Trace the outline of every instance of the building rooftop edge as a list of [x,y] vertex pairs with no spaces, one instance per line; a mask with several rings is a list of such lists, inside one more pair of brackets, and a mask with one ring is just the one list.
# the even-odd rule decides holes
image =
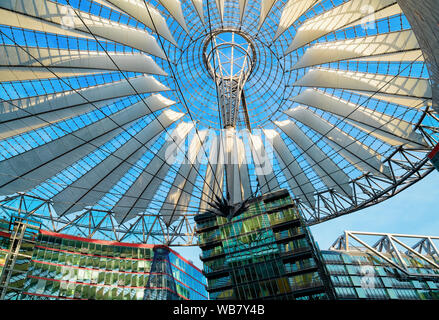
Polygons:
[[[290,196],[288,190],[284,189],[280,189],[257,197],[251,198],[248,200],[248,204],[250,204],[261,201],[274,200],[286,196]],[[209,212],[204,212],[199,214],[194,217],[195,222],[199,222],[201,220],[215,217],[215,215]]]
[[[103,240],[92,239],[54,232],[40,229],[40,233],[43,235],[46,235],[65,239],[97,244],[113,246],[117,246],[139,248],[165,248],[199,272],[202,273],[202,270],[200,269],[187,259],[185,258],[179,253],[174,250],[170,247],[165,245],[155,244],[143,244],[122,242]],[[0,236],[10,237],[10,233],[0,232]]]

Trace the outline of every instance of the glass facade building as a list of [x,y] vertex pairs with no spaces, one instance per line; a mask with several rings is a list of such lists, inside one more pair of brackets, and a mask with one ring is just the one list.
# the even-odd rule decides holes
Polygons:
[[0,299],[19,299],[26,280],[27,275],[30,269],[32,256],[35,246],[40,226],[39,222],[31,220],[23,220],[17,217],[13,217],[9,222],[0,219]]
[[[7,288],[7,294],[3,299],[57,299],[132,300],[155,299],[204,300],[209,298],[206,289],[206,281],[201,271],[190,262],[169,247],[157,245],[138,244],[93,240],[40,230],[34,234],[32,246],[20,249],[26,251],[26,261],[14,264],[12,276],[8,281],[4,281],[3,288]],[[12,241],[16,233],[4,230],[0,234],[1,251],[0,262],[2,266],[2,279],[6,277],[5,266],[10,259],[8,255],[13,247]],[[4,222],[4,227],[9,227],[8,223]]]
[[[439,300],[439,257],[432,239],[439,239],[438,237],[426,237],[407,235],[396,235],[378,234],[381,239],[373,241],[375,245],[369,246],[365,241],[361,240],[364,246],[354,246],[350,243],[358,239],[358,234],[370,237],[373,233],[352,233],[352,239],[348,240],[349,244],[341,247],[323,251],[321,253],[334,290],[336,299],[360,299],[387,300],[391,299],[410,300]],[[415,246],[410,246],[404,243],[400,238],[416,239]],[[352,232],[346,232],[349,236]],[[428,252],[424,252],[427,247]]]
[[[0,299],[18,300],[65,299],[119,300],[224,300],[280,299],[401,300],[439,300],[439,253],[435,241],[439,241],[439,237],[402,235],[346,231],[329,250],[320,250],[302,220],[300,214],[287,192],[282,190],[255,199],[249,203],[246,210],[230,220],[210,214],[199,215],[196,219],[204,268],[203,272],[167,246],[113,242],[83,238],[40,230],[39,222],[16,218],[9,221],[0,220]],[[361,237],[370,237],[374,244],[370,245]]]
[[327,298],[324,273],[315,256],[314,244],[307,229],[303,224],[298,210],[286,190],[281,190],[252,200],[245,211],[230,220],[210,213],[201,214],[196,217],[197,229],[202,254],[200,258],[204,264],[204,270],[208,283],[208,289],[211,299],[236,299],[240,300],[263,299],[323,299]]

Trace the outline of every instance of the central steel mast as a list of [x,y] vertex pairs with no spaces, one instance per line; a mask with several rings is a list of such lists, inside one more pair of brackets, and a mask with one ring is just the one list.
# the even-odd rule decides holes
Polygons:
[[[244,94],[243,91],[244,85],[251,73],[255,62],[255,51],[253,46],[247,37],[242,34],[232,31],[227,32],[223,31],[214,34],[206,41],[204,53],[204,59],[210,74],[214,80],[217,87],[222,124],[224,129],[235,128],[239,117],[240,108]],[[245,116],[247,129],[249,129],[250,124],[248,120],[248,113]],[[247,112],[246,107],[242,112]]]

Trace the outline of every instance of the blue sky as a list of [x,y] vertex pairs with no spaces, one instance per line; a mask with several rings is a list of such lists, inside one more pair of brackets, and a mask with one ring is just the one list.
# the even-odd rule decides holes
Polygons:
[[[439,172],[435,171],[421,181],[394,197],[382,203],[346,216],[340,217],[312,227],[311,230],[315,239],[318,243],[321,249],[327,249],[336,239],[340,235],[346,230],[355,231],[402,233],[422,235],[434,235],[439,236],[439,207],[439,185]],[[199,248],[195,247],[188,248],[174,248],[185,257],[193,261],[195,265],[201,268],[202,264],[198,257],[201,252]]]
[[313,234],[321,249],[327,249],[344,230],[357,231],[400,233],[420,235],[439,235],[439,208],[435,207],[439,205],[439,172],[435,171],[424,179],[396,196],[382,203],[346,216],[320,224],[311,228]]

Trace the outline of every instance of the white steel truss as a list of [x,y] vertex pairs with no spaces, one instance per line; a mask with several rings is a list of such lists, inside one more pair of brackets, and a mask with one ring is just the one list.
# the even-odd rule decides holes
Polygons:
[[[405,234],[376,233],[369,232],[345,231],[333,244],[330,248],[330,250],[346,252],[364,251],[380,257],[389,264],[408,276],[421,277],[439,277],[439,253],[435,242],[439,240],[438,236],[409,235]],[[408,257],[420,259],[424,264],[430,267],[438,272],[429,274],[412,272],[413,268],[409,268],[406,259]],[[415,244],[406,244],[410,240],[416,240]]]

